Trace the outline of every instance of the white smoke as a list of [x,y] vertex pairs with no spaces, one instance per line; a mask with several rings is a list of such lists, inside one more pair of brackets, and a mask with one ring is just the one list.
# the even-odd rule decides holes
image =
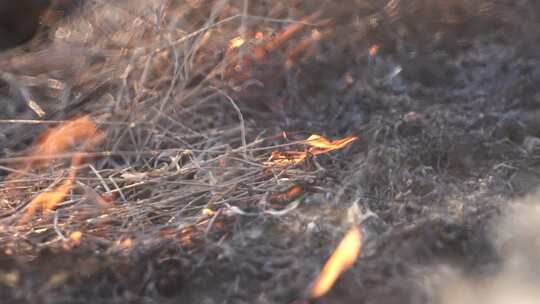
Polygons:
[[521,200],[509,203],[509,207],[505,209],[503,216],[493,232],[493,242],[502,258],[502,268],[491,277],[486,277],[471,279],[447,267],[440,269],[437,274],[440,290],[440,304],[475,304],[479,303],[486,304],[535,304],[540,303],[540,266],[540,194],[537,193]]

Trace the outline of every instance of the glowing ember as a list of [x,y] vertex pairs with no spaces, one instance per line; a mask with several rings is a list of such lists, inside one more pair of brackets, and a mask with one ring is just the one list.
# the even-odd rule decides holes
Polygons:
[[285,68],[289,68],[292,67],[295,58],[299,57],[299,55],[305,52],[312,46],[317,43],[321,41],[327,33],[322,33],[316,30],[314,30],[311,35],[306,38],[302,39],[292,50],[288,52],[288,57],[285,63]]
[[361,252],[362,234],[360,230],[356,227],[352,227],[347,233],[326,263],[314,284],[310,292],[310,296],[313,298],[319,298],[328,292],[342,273],[352,267],[352,266],[357,259]]
[[282,32],[278,35],[265,47],[268,52],[276,51],[275,50],[283,46],[285,42],[291,39],[292,37],[306,26],[306,23],[309,23],[315,20],[321,16],[321,11],[316,11],[316,12],[304,18],[302,22],[296,23],[290,25]]
[[127,238],[120,241],[117,241],[117,246],[121,249],[126,250],[132,248],[133,244],[133,240],[131,238]]

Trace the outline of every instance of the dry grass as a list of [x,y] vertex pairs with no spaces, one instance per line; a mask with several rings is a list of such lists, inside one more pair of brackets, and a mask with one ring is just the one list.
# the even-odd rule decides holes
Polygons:
[[[228,50],[229,41],[237,35],[245,36],[247,23],[263,22],[266,17],[247,15],[247,2],[196,2],[181,4],[170,1],[117,1],[113,3],[88,1],[85,8],[51,29],[51,41],[35,42],[35,49],[28,53],[17,50],[2,55],[2,78],[27,101],[34,100],[45,113],[43,119],[34,119],[35,113],[25,111],[16,116],[25,119],[1,121],[9,126],[7,134],[14,139],[7,143],[7,154],[0,161],[5,171],[13,173],[0,186],[13,193],[4,195],[1,240],[4,244],[13,241],[15,251],[21,239],[35,247],[61,247],[69,234],[80,230],[87,241],[97,240],[111,244],[125,237],[143,240],[157,240],[162,237],[175,238],[188,247],[194,243],[182,236],[190,230],[190,238],[204,239],[218,230],[219,236],[230,232],[223,225],[247,208],[250,214],[262,213],[266,208],[266,197],[312,178],[315,173],[308,165],[273,167],[266,162],[272,152],[295,143],[284,139],[280,134],[258,134],[229,92],[234,92],[228,83],[236,80],[229,70],[244,55]],[[66,194],[58,195],[47,189],[65,180],[66,164],[63,160],[71,158],[79,147],[58,146],[58,140],[52,142],[56,161],[41,169],[33,164],[51,157],[37,151],[32,154],[14,152],[35,136],[26,130],[39,131],[57,124],[85,112],[105,135],[103,144],[91,147],[93,151],[78,151],[88,160],[78,168],[76,181]],[[31,217],[36,206],[31,202],[40,201],[44,195],[57,195],[62,203],[48,204],[54,207],[54,220],[44,215]],[[307,25],[278,19],[266,22],[287,22],[295,25],[268,43],[267,52],[274,52],[296,32]]]

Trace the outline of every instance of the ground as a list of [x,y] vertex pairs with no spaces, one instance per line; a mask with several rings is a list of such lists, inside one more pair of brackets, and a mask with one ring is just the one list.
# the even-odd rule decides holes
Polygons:
[[[538,50],[538,3],[524,0],[505,4],[500,1],[387,0],[313,1],[119,1],[112,3],[89,0],[65,8],[67,1],[54,2],[32,40],[0,52],[0,157],[0,294],[11,303],[441,303],[488,301],[476,295],[456,301],[457,295],[480,292],[469,286],[496,286],[486,279],[509,277],[509,269],[537,268],[539,245],[535,232],[535,192],[540,180],[540,70]],[[311,285],[343,236],[352,227],[358,227],[363,234],[362,253],[352,268],[343,274],[328,294],[316,299],[309,298]],[[279,166],[272,162],[272,152],[307,151],[306,138],[317,133],[331,140],[359,137],[344,148],[319,155],[311,154],[295,165]],[[61,183],[71,186],[57,205],[35,207],[32,200],[44,193],[53,193]],[[90,117],[77,137],[65,124],[81,117]],[[539,277],[518,271],[524,287],[537,284]],[[37,159],[51,151],[65,153],[53,161]],[[465,292],[451,292],[462,284],[471,288]],[[80,152],[84,161],[74,161]]]

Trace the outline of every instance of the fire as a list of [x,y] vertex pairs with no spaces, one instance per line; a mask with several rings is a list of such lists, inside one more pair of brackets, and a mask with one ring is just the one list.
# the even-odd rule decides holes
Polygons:
[[321,16],[321,11],[316,11],[316,12],[304,18],[303,18],[302,22],[297,23],[289,25],[284,31],[279,34],[270,42],[264,47],[267,52],[272,52],[280,48],[289,40],[296,34],[305,27],[305,24],[311,22],[315,20]]
[[325,138],[319,135],[314,134],[310,136],[306,141],[305,139],[305,144],[312,146],[309,150],[310,154],[316,155],[323,154],[335,150],[341,149],[345,147],[359,138],[352,136],[339,140],[332,142]]
[[[94,145],[100,142],[104,139],[104,134],[98,131],[96,126],[88,116],[84,116],[67,122],[55,128],[48,131],[37,140],[37,144],[32,148],[32,152],[26,165],[21,171],[25,173],[38,168],[49,166],[54,159],[59,157],[59,155],[80,144],[80,150],[86,150],[90,145]],[[83,160],[83,154],[77,151],[72,158],[71,165],[68,176],[59,186],[52,190],[44,192],[35,197],[28,205],[27,210],[20,223],[27,223],[38,210],[42,210],[43,214],[46,216],[63,201],[71,189],[75,180],[77,172]],[[13,180],[13,176],[7,178]]]
[[207,217],[211,217],[215,215],[215,212],[212,210],[208,208],[204,208],[202,211],[202,214]]
[[126,238],[117,241],[116,244],[119,248],[125,250],[129,249],[133,247],[133,240],[130,238]]
[[288,151],[284,152],[280,151],[273,151],[267,163],[268,165],[272,165],[278,167],[287,167],[299,164],[305,161],[308,155],[318,155],[330,152],[334,150],[342,149],[359,138],[352,136],[340,140],[330,141],[324,137],[315,134],[300,142],[311,147],[306,151]]
[[29,203],[28,208],[25,215],[21,219],[21,223],[26,223],[30,220],[37,210],[41,209],[45,217],[48,217],[49,213],[60,203],[64,200],[71,188],[75,180],[76,175],[78,168],[78,166],[83,158],[79,152],[74,157],[72,162],[72,166],[70,170],[69,174],[66,180],[59,186],[55,190],[44,192],[40,194],[36,197]]
[[376,44],[375,44],[370,47],[368,52],[371,57],[375,57],[379,52],[380,46]]
[[241,37],[237,37],[233,39],[229,42],[229,49],[233,49],[238,48],[244,44],[245,42],[245,40]]
[[82,237],[83,235],[81,231],[75,231],[71,233],[70,233],[69,237],[65,239],[63,246],[63,249],[67,251],[71,250],[81,244]]
[[303,162],[307,157],[307,152],[295,151],[283,152],[277,151],[273,151],[267,163],[267,164],[272,165],[278,167],[287,167],[299,164]]
[[104,135],[98,131],[96,126],[88,116],[84,116],[79,118],[69,121],[55,128],[48,131],[37,139],[37,143],[32,150],[29,162],[23,171],[27,172],[31,170],[48,166],[50,162],[69,149],[77,145],[82,144],[86,147],[99,142],[104,138]]
[[354,227],[349,230],[336,249],[324,266],[319,276],[316,280],[311,289],[310,294],[311,298],[318,298],[326,294],[332,287],[341,274],[342,273],[352,267],[352,266],[357,259],[361,252],[362,234],[360,230],[356,227]]

